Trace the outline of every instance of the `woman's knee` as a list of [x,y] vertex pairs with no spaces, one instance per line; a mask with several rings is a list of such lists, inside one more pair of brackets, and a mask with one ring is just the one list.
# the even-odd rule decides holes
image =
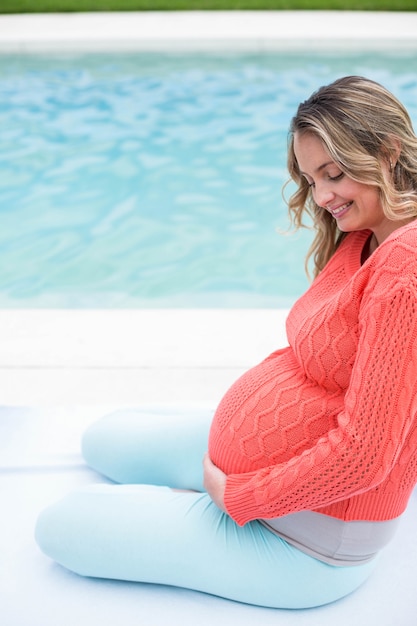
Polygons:
[[201,490],[202,486],[201,464],[203,455],[207,447],[208,432],[213,412],[209,410],[183,411],[179,409],[153,410],[140,409],[119,411],[108,415],[92,425],[85,433],[82,440],[82,452],[85,459],[92,468],[118,483],[145,483]]

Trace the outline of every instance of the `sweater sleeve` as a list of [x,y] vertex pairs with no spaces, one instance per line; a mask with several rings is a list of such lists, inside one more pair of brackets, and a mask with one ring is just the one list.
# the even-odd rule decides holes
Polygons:
[[246,473],[229,475],[226,482],[225,505],[230,516],[240,525],[254,519],[277,517],[303,510],[311,510],[326,506],[372,489],[386,478],[397,458],[416,412],[417,384],[417,300],[413,289],[397,285],[390,292],[376,298],[371,295],[359,319],[359,339],[357,355],[343,410],[338,416],[337,426],[312,447],[285,463]]

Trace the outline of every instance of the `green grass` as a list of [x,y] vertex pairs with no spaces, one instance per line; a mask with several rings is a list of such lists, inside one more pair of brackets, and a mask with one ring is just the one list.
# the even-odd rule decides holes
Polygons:
[[0,0],[0,13],[74,12],[93,11],[108,11],[191,10],[307,10],[363,10],[386,11],[417,11],[417,0]]

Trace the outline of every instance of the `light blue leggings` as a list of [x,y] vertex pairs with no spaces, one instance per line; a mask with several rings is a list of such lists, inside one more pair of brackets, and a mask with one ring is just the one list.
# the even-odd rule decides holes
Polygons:
[[373,563],[349,567],[335,567],[316,560],[293,547],[255,520],[241,528],[216,507],[206,493],[173,491],[170,487],[202,491],[202,458],[207,446],[207,437],[212,415],[210,411],[169,411],[161,409],[154,410],[119,411],[101,419],[87,431],[83,440],[83,455],[92,467],[116,482],[129,484],[99,484],[80,489],[44,511],[39,517],[36,529],[36,539],[45,553],[70,570],[86,576],[179,586],[246,603],[277,608],[308,608],[332,602],[350,593],[365,581],[374,567]]

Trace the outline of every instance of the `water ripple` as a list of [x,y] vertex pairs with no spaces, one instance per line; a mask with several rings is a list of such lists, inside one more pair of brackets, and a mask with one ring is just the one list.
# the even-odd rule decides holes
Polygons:
[[258,55],[116,54],[46,56],[0,55],[0,179],[2,228],[0,232],[0,306],[104,307],[131,306],[288,306],[307,286],[302,266],[310,235],[304,231],[291,240],[277,232],[287,227],[287,212],[280,192],[287,175],[285,170],[287,129],[296,105],[320,85],[343,74],[360,73],[380,81],[401,98],[415,119],[417,115],[417,59],[393,53],[385,54],[316,55],[299,53]]

